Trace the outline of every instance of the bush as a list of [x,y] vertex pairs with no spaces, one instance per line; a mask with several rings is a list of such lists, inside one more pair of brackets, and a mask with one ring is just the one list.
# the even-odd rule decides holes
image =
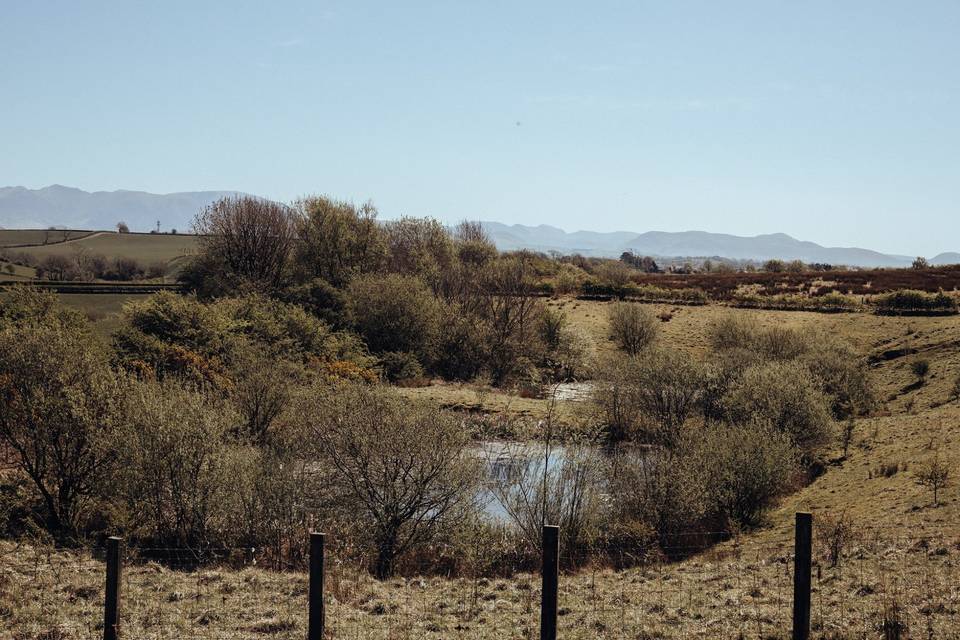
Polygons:
[[180,547],[192,547],[222,543],[227,535],[230,498],[235,488],[243,483],[238,470],[240,459],[251,453],[249,448],[231,443],[228,436],[239,419],[223,405],[209,400],[175,382],[135,383],[128,388],[128,418],[118,438],[123,443],[119,468],[121,472],[118,485],[130,521],[128,525],[131,533],[158,544]]
[[426,285],[415,277],[393,274],[383,275],[360,276],[351,283],[347,291],[349,318],[373,353],[406,352],[415,354],[421,362],[429,362],[433,353],[438,332],[441,309],[440,304]]
[[619,302],[611,304],[607,314],[611,335],[618,347],[630,355],[636,355],[649,346],[655,339],[659,330],[658,322],[654,314],[648,308],[636,303]]
[[680,455],[676,452],[660,456],[641,449],[627,449],[615,457],[610,469],[609,490],[615,510],[612,521],[634,523],[634,528],[653,532],[662,550],[668,557],[677,558],[694,553],[698,541],[692,536],[704,522],[708,512],[708,501],[705,476],[691,464],[693,458]]
[[691,442],[686,445],[694,450],[690,453],[706,478],[709,504],[726,520],[731,520],[743,527],[754,527],[762,524],[764,515],[774,502],[787,491],[797,466],[796,451],[788,435],[766,424],[753,422],[737,425],[719,425],[706,428],[691,435]]
[[835,419],[842,420],[852,416],[865,414],[876,406],[876,394],[865,359],[858,354],[849,343],[825,333],[811,335],[809,342],[809,348],[799,359],[821,383],[821,387],[830,399],[831,411]]
[[899,290],[878,296],[875,300],[875,308],[879,314],[897,315],[926,314],[950,314],[957,313],[958,309],[956,301],[942,292],[932,294],[916,290]]
[[[44,506],[47,530],[59,539],[72,537],[80,532],[104,477],[110,474],[116,456],[113,432],[123,420],[122,386],[110,366],[106,353],[84,327],[71,324],[73,316],[67,315],[68,323],[61,323],[49,309],[40,323],[35,318],[4,322],[0,331],[0,444],[18,469],[30,478]],[[28,295],[29,303],[42,303],[46,297]]]
[[379,362],[385,378],[391,382],[407,382],[423,378],[424,374],[424,370],[420,363],[414,355],[406,352],[386,352],[380,355]]
[[614,443],[629,439],[639,439],[643,442],[673,448],[680,442],[683,426],[699,405],[706,382],[706,371],[685,353],[670,349],[656,349],[634,358],[612,357],[600,362],[597,369],[597,381],[592,398],[592,404],[597,417],[605,429],[608,441]]
[[930,364],[928,360],[923,358],[916,358],[910,364],[911,371],[916,378],[919,384],[923,384],[930,370]]
[[489,328],[482,320],[464,311],[459,305],[451,304],[443,308],[441,324],[443,330],[439,333],[431,369],[445,379],[463,381],[472,380],[478,376],[486,366],[488,357],[486,335]]
[[789,436],[802,453],[805,461],[812,461],[820,449],[832,440],[834,431],[827,397],[820,389],[807,368],[800,363],[790,362],[771,362],[752,366],[731,387],[723,401],[726,413],[735,423],[746,424],[756,421],[767,423]]
[[349,320],[347,316],[347,302],[345,293],[321,278],[315,278],[306,283],[286,289],[281,294],[281,299],[288,303],[299,305],[312,314],[334,327],[342,329],[349,327]]

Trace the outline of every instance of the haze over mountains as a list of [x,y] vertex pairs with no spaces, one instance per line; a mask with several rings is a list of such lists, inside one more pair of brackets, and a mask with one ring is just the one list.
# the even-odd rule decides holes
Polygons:
[[[781,259],[868,267],[887,266],[909,266],[914,256],[886,254],[857,247],[825,247],[812,242],[798,240],[782,233],[746,237],[699,231],[672,232],[648,231],[643,233],[623,231],[605,233],[588,231],[567,232],[552,226],[509,225],[493,221],[481,223],[501,250],[526,249],[609,257],[616,257],[625,251],[658,257],[718,257],[746,260]],[[229,191],[185,192],[159,195],[136,191],[89,192],[59,185],[34,190],[21,187],[0,187],[0,228],[46,228],[52,226],[79,229],[112,229],[122,220],[135,232],[156,229],[158,221],[162,230],[188,231],[196,212],[219,198],[238,193]],[[931,264],[960,264],[960,253],[951,252],[928,258]]]

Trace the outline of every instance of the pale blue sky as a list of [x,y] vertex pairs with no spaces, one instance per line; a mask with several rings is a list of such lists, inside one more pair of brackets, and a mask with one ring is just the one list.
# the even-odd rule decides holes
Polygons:
[[884,251],[929,255],[960,246],[960,1],[832,1],[483,2],[62,2],[4,0],[0,2],[0,185],[44,186],[55,182],[91,190],[126,188],[160,192],[233,188],[283,200],[313,192],[376,202],[386,218],[403,214],[553,224],[569,230],[706,230],[749,235],[780,231],[826,244],[866,246]]

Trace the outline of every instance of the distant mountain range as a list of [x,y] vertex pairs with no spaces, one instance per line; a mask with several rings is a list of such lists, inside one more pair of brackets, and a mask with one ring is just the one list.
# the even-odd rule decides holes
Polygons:
[[161,195],[127,190],[90,192],[60,185],[54,185],[34,190],[21,187],[0,187],[0,228],[45,228],[53,226],[66,228],[100,230],[114,229],[121,220],[133,231],[147,231],[156,229],[158,221],[163,231],[175,230],[188,231],[195,214],[213,201],[237,192],[221,191],[187,192]]
[[[747,237],[699,231],[673,232],[650,231],[643,233],[623,231],[605,233],[586,231],[568,232],[552,226],[509,225],[498,222],[482,222],[483,226],[501,250],[526,249],[582,254],[587,256],[616,257],[625,251],[662,258],[701,257],[753,260],[781,259],[869,267],[887,266],[894,267],[910,266],[914,256],[885,254],[862,248],[825,247],[812,242],[797,240],[786,234],[772,234]],[[0,228],[37,228],[112,229],[122,220],[134,231],[148,231],[160,227],[164,232],[173,229],[188,231],[196,213],[214,200],[240,192],[224,191],[185,192],[159,195],[136,191],[89,192],[59,185],[34,190],[21,187],[0,187]],[[928,258],[933,265],[960,263],[960,253],[951,252]]]
[[[764,261],[768,259],[801,260],[805,262],[868,267],[908,267],[914,260],[914,256],[886,254],[862,248],[825,247],[809,241],[802,241],[781,233],[747,237],[699,231],[671,232],[652,231],[641,233],[619,231],[606,233],[583,231],[567,233],[560,229],[546,225],[535,226],[509,225],[496,222],[482,222],[483,226],[499,248],[507,250],[524,248],[565,253],[579,253],[586,256],[618,256],[626,250],[639,255],[674,258],[682,257],[721,258]],[[930,264],[960,264],[960,253],[944,253],[929,259]]]

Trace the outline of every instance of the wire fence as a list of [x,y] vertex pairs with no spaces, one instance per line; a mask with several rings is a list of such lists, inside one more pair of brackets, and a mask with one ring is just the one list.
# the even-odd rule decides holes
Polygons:
[[[557,638],[791,638],[794,596],[794,539],[791,533],[769,534],[726,541],[677,562],[665,559],[689,552],[681,535],[676,545],[634,567],[619,569],[637,558],[592,560],[560,552],[560,565],[578,568],[560,572],[557,606]],[[278,553],[263,549],[184,549],[124,547],[122,551],[118,634],[120,638],[175,639],[307,638],[310,577],[305,563],[277,563]],[[811,638],[960,638],[960,535],[955,531],[908,531],[877,527],[840,542],[814,528],[810,597]],[[374,580],[363,563],[329,554],[324,571],[325,638],[349,639],[482,638],[540,638],[542,592],[540,572],[524,572],[509,576],[483,574],[447,576],[428,563],[404,565],[404,577]],[[0,638],[19,640],[82,640],[104,638],[105,549],[75,550],[6,545],[0,553]]]

